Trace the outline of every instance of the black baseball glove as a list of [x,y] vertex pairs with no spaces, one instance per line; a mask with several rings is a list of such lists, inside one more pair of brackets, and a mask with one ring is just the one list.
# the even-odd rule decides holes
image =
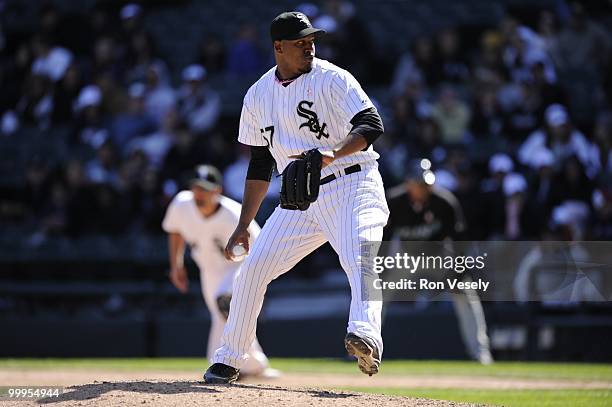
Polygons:
[[316,201],[319,193],[320,177],[323,161],[321,152],[316,149],[312,149],[301,154],[301,156],[287,165],[282,174],[280,197],[281,208],[285,209],[306,211],[309,208],[310,204]]

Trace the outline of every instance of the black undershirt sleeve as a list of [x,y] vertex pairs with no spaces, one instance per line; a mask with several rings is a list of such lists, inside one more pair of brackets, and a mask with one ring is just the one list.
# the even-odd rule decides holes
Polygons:
[[381,117],[380,116],[375,108],[371,107],[358,113],[352,118],[350,122],[353,126],[350,133],[358,134],[364,137],[368,144],[364,150],[368,148],[378,137],[384,133],[384,129]]
[[248,180],[261,180],[269,182],[271,179],[273,170],[275,163],[274,159],[267,146],[250,146],[251,156],[246,178]]

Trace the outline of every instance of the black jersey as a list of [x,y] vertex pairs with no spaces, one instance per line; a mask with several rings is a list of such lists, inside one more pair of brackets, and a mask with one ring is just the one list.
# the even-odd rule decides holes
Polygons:
[[389,191],[388,202],[390,213],[384,240],[397,239],[401,240],[438,241],[450,238],[455,240],[460,239],[465,227],[463,212],[457,199],[450,191],[439,187],[434,187],[427,201],[420,205],[413,202],[403,186],[401,186]]

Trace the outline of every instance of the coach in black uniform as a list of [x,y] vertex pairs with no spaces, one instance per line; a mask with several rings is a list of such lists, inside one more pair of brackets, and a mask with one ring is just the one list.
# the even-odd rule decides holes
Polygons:
[[[435,174],[430,170],[431,164],[426,158],[411,163],[404,183],[388,191],[388,203],[390,210],[390,215],[385,234],[385,240],[396,239],[402,241],[438,241],[461,240],[465,229],[463,212],[458,200],[450,191],[435,185]],[[480,300],[475,290],[464,290],[451,293],[462,336],[470,357],[484,364],[489,364],[493,361],[490,351],[485,318]]]

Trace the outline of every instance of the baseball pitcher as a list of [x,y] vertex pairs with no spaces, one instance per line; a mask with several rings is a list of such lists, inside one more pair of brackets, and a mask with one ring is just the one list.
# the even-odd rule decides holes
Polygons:
[[[231,383],[237,379],[250,345],[255,337],[257,317],[261,309],[267,285],[274,279],[288,271],[304,257],[328,241],[336,252],[349,281],[352,295],[346,335],[344,342],[348,352],[357,357],[359,369],[367,375],[377,374],[383,350],[381,331],[381,301],[369,301],[363,298],[361,283],[363,275],[360,247],[365,242],[382,240],[383,230],[389,215],[383,184],[376,161],[379,156],[371,145],[384,131],[381,118],[369,98],[351,74],[327,61],[315,58],[315,41],[325,32],[313,27],[305,14],[285,11],[273,20],[270,31],[276,65],[267,72],[246,92],[241,114],[238,141],[251,147],[251,155],[239,224],[228,241],[225,251],[228,258],[234,246],[242,245],[250,251],[235,282],[228,321],[224,330],[220,347],[213,356],[213,363],[203,376],[207,383]],[[282,175],[280,204],[269,218],[254,244],[249,246],[250,233],[248,226],[254,218],[267,191],[274,165]]]

